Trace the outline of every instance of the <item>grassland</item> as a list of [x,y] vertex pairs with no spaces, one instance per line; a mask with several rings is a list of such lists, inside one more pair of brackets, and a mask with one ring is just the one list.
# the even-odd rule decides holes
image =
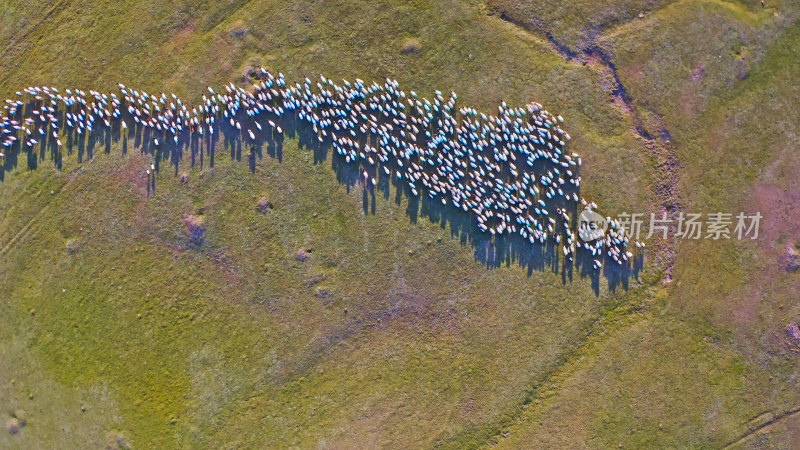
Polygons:
[[[562,283],[561,274],[525,270],[510,262],[487,269],[456,233],[424,218],[410,220],[407,201],[377,199],[375,213],[363,213],[361,189],[339,185],[328,160],[315,165],[312,153],[287,140],[282,161],[265,157],[251,175],[245,164],[220,157],[213,168],[181,167],[190,177],[186,185],[165,171],[158,176],[155,196],[147,197],[145,171],[151,157],[116,147],[81,166],[68,157],[60,173],[45,163],[36,171],[15,170],[0,186],[0,422],[22,415],[26,424],[17,435],[0,432],[0,447],[194,446],[299,447],[478,447],[496,443],[512,446],[720,446],[734,442],[792,447],[797,386],[797,345],[784,338],[786,323],[797,320],[798,276],[779,265],[786,247],[797,243],[798,170],[798,41],[796,4],[769,2],[766,9],[739,1],[593,2],[575,0],[555,6],[521,2],[279,2],[256,0],[212,2],[9,1],[0,6],[0,95],[34,84],[109,89],[120,82],[153,92],[175,92],[195,100],[207,85],[239,80],[246,65],[259,63],[292,79],[320,72],[336,78],[395,79],[420,93],[452,89],[467,103],[489,112],[501,99],[516,105],[533,99],[566,118],[574,149],[584,156],[584,193],[614,214],[623,211],[658,211],[662,206],[660,156],[644,133],[679,162],[674,189],[682,210],[761,211],[767,215],[762,239],[751,242],[675,242],[674,282],[663,286],[656,266],[629,290],[593,292],[588,278]],[[201,246],[188,239],[183,220],[189,214],[203,217],[207,234]],[[275,205],[268,215],[254,209],[262,195]],[[582,53],[600,48],[606,60],[597,62]],[[304,263],[295,257],[301,247],[312,254]],[[613,92],[616,81],[626,88],[622,100]]]

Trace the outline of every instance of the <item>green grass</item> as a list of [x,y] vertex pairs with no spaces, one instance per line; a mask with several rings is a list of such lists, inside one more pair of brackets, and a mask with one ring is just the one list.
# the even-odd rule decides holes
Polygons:
[[[587,279],[562,284],[560,274],[526,271],[513,263],[487,270],[452,231],[424,218],[412,224],[405,204],[377,198],[375,214],[363,214],[361,189],[339,185],[328,161],[315,165],[312,154],[288,139],[283,160],[261,159],[254,175],[219,149],[215,168],[180,167],[191,179],[186,185],[162,170],[154,197],[146,198],[144,171],[151,158],[134,151],[123,157],[118,146],[78,168],[73,154],[59,174],[46,161],[36,171],[15,170],[0,185],[0,319],[0,424],[15,410],[24,409],[27,423],[16,436],[0,431],[0,447],[104,446],[120,435],[131,446],[360,447],[480,446],[496,441],[524,448],[536,443],[559,445],[718,446],[738,438],[762,410],[782,411],[796,400],[796,355],[776,339],[798,312],[792,304],[796,276],[775,271],[770,243],[690,243],[680,246],[673,285],[664,289],[653,272],[634,290],[594,294]],[[380,80],[387,76],[427,96],[435,89],[456,91],[463,102],[491,112],[502,98],[514,105],[535,100],[566,119],[572,148],[584,156],[584,193],[610,213],[652,210],[653,163],[633,129],[634,120],[610,100],[604,74],[554,52],[542,31],[573,49],[584,41],[583,28],[598,28],[597,42],[609,51],[621,80],[648,126],[668,129],[681,164],[681,200],[686,210],[756,208],[752,186],[767,182],[793,189],[792,123],[796,123],[797,32],[788,32],[797,12],[778,2],[765,11],[740,2],[617,3],[597,5],[579,1],[539,14],[531,6],[458,2],[280,2],[255,0],[246,2],[10,2],[1,6],[0,94],[6,96],[27,85],[111,89],[119,82],[151,92],[174,92],[195,100],[207,86],[240,79],[245,65],[258,63],[295,81],[306,74]],[[202,215],[207,229],[204,244],[196,246],[186,237],[184,215]],[[517,23],[540,16],[548,26],[527,30],[499,18],[498,7]],[[263,195],[276,206],[268,215],[254,209]],[[690,70],[703,63],[704,81],[692,84]],[[751,295],[760,295],[756,313],[742,313]],[[306,263],[294,258],[300,246],[312,252]],[[773,239],[791,239],[791,229],[779,228]],[[419,52],[402,51],[408,41],[419,42]]]
[[[308,445],[357,419],[364,409],[405,409],[419,417],[412,421],[396,414],[385,419],[387,434],[376,441],[387,444],[411,440],[423,443],[458,430],[464,403],[474,403],[466,417],[476,421],[494,420],[501,411],[513,407],[529,378],[581,339],[582,330],[607,298],[595,299],[586,280],[561,286],[559,274],[538,274],[531,278],[515,266],[493,270],[481,267],[459,240],[428,221],[410,225],[402,206],[383,201],[376,215],[362,215],[360,192],[346,193],[326,165],[313,165],[312,154],[287,146],[284,163],[266,159],[254,177],[239,163],[224,161],[206,173],[190,172],[191,182],[185,186],[166,176],[159,180],[156,198],[146,199],[141,184],[146,157],[101,155],[62,189],[38,219],[43,225],[33,229],[3,259],[18,277],[8,282],[8,315],[31,327],[31,349],[66,386],[105,382],[112,385],[131,442],[169,443],[175,435],[210,443],[223,441],[233,434],[250,443],[265,437],[288,444]],[[188,241],[182,226],[182,215],[203,212],[209,237],[199,250]],[[267,195],[276,206],[267,216],[255,211],[257,195]],[[300,246],[312,250],[312,258],[303,264],[293,254]],[[320,299],[314,294],[318,285],[334,293],[334,299]],[[66,242],[80,242],[78,252],[67,252]],[[252,422],[266,424],[253,436]],[[85,198],[100,188],[105,194]]]
[[[796,61],[797,31],[789,27],[796,15],[748,12],[737,6],[715,2],[683,2],[657,12],[643,22],[622,26],[604,39],[623,82],[638,108],[656,118],[651,124],[669,130],[682,167],[681,200],[685,211],[761,211],[765,216],[760,240],[750,242],[682,242],[668,297],[652,304],[635,324],[618,329],[579,360],[554,377],[551,392],[527,412],[526,419],[512,425],[503,443],[513,447],[532,440],[547,445],[569,446],[579,441],[594,446],[722,446],[746,436],[739,445],[791,446],[797,422],[790,416],[751,436],[747,432],[793,408],[797,400],[794,389],[797,372],[796,353],[784,337],[786,324],[797,319],[798,309],[791,304],[797,293],[797,275],[786,273],[780,263],[783,245],[792,240],[794,219],[773,208],[753,192],[772,185],[786,196],[777,200],[787,202],[796,192],[797,159],[788,155],[796,145],[796,134],[785,126],[795,120],[798,110],[791,96],[798,85]],[[706,69],[701,80],[692,80],[689,73],[700,64]],[[741,55],[747,55],[747,64],[740,66]],[[736,75],[743,66],[747,77]]]
[[630,21],[655,9],[656,10],[674,2],[674,0],[659,0],[589,1],[577,0],[568,2],[520,0],[492,0],[487,3],[495,11],[506,19],[551,36],[553,40],[569,51],[574,52],[585,49],[607,29]]

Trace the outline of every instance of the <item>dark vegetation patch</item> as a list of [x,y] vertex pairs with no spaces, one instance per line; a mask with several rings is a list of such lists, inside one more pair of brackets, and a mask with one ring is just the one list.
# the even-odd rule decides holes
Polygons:
[[400,49],[401,53],[408,54],[413,54],[418,53],[422,50],[422,46],[420,41],[416,38],[407,38],[402,41]]
[[245,26],[244,22],[238,21],[232,25],[229,31],[230,36],[238,40],[242,39],[250,32],[249,28]]
[[184,216],[183,220],[186,230],[187,235],[191,241],[196,245],[202,244],[205,238],[206,230],[205,221],[203,215],[196,215],[191,214]]
[[73,239],[68,239],[66,242],[66,247],[67,253],[71,255],[75,254],[79,252],[81,247],[81,243],[79,239],[75,238],[71,238]]

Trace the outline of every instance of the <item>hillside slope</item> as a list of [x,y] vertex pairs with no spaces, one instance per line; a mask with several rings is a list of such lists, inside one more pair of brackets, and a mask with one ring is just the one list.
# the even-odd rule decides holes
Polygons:
[[[72,155],[58,172],[45,160],[36,170],[14,169],[0,184],[0,399],[6,422],[25,417],[19,434],[0,433],[0,446],[288,446],[315,447],[482,446],[497,442],[526,447],[535,442],[563,445],[721,445],[755,438],[790,447],[797,394],[797,344],[785,339],[786,323],[797,320],[797,276],[781,266],[786,248],[797,244],[796,221],[787,210],[798,203],[796,136],[798,86],[796,4],[768,2],[769,9],[724,0],[596,4],[574,0],[574,10],[546,8],[547,15],[521,2],[278,2],[263,0],[215,2],[53,1],[31,4],[14,0],[0,5],[0,93],[5,98],[26,85],[111,89],[120,81],[135,88],[197,99],[206,86],[238,81],[249,64],[260,64],[293,80],[321,73],[337,78],[395,79],[420,93],[455,90],[463,101],[489,113],[502,99],[514,106],[535,100],[565,118],[573,149],[584,157],[584,192],[614,215],[624,211],[761,211],[766,215],[763,239],[752,242],[720,241],[655,242],[649,270],[627,290],[600,285],[596,296],[590,279],[525,269],[509,254],[487,265],[481,255],[486,246],[414,212],[405,200],[377,198],[366,214],[361,188],[340,185],[328,159],[315,164],[313,153],[287,139],[281,161],[265,156],[252,174],[243,163],[219,157],[213,167],[180,166],[189,182],[162,171],[154,195],[148,197],[146,173],[151,156],[117,146],[80,165]],[[206,231],[202,246],[188,239],[185,216],[202,217]],[[601,10],[595,25],[571,17],[572,12]],[[255,209],[261,196],[275,205],[268,215]],[[662,285],[663,269],[671,269],[672,283]],[[303,262],[296,257],[301,248],[311,255]]]

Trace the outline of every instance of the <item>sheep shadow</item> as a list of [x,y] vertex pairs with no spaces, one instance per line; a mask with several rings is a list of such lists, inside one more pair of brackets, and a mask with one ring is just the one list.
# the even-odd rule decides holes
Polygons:
[[[24,154],[28,169],[34,169],[49,156],[56,168],[61,169],[65,150],[69,156],[75,153],[78,163],[93,159],[98,148],[109,154],[114,144],[120,143],[124,154],[131,146],[152,157],[154,170],[148,174],[147,196],[155,195],[158,175],[167,170],[178,176],[181,165],[188,164],[192,167],[214,167],[218,145],[234,161],[247,161],[250,172],[255,174],[258,160],[268,156],[282,162],[284,139],[297,139],[300,151],[312,151],[314,164],[329,163],[338,181],[346,190],[361,189],[363,214],[376,214],[378,196],[399,205],[406,204],[405,213],[413,224],[423,219],[435,224],[465,246],[471,247],[475,260],[488,268],[519,266],[530,276],[535,272],[550,272],[561,275],[562,284],[572,282],[576,276],[590,279],[595,296],[600,294],[601,276],[605,278],[609,290],[628,289],[631,276],[637,279],[643,267],[643,255],[639,254],[620,265],[605,254],[595,255],[580,246],[569,256],[563,255],[561,243],[550,237],[542,241],[527,238],[516,232],[493,235],[480,229],[475,215],[450,201],[442,202],[442,196],[435,196],[424,186],[402,179],[399,175],[401,167],[395,158],[381,163],[362,157],[351,160],[336,151],[331,135],[315,129],[291,110],[279,115],[273,111],[262,111],[256,115],[239,111],[236,115],[220,116],[212,123],[172,130],[143,125],[144,120],[132,114],[123,107],[119,116],[107,122],[95,120],[91,129],[69,128],[64,132],[43,126],[39,141],[33,146],[25,139],[19,139],[5,149],[0,176],[0,181],[20,164],[20,155]],[[560,208],[569,215],[571,222],[565,224],[560,216],[552,221],[556,229],[565,225],[572,230],[577,229],[577,202],[565,201],[562,196],[548,200],[553,208]],[[11,118],[20,122],[34,114],[43,104],[32,99]],[[549,160],[537,160],[531,170],[537,175],[559,167]],[[376,136],[359,134],[355,136],[361,148],[378,145]],[[562,185],[565,196],[580,195],[579,186]],[[60,108],[53,115],[63,124],[66,111]],[[509,177],[511,169],[507,163],[501,167],[501,177]],[[595,268],[599,262],[603,269]]]

